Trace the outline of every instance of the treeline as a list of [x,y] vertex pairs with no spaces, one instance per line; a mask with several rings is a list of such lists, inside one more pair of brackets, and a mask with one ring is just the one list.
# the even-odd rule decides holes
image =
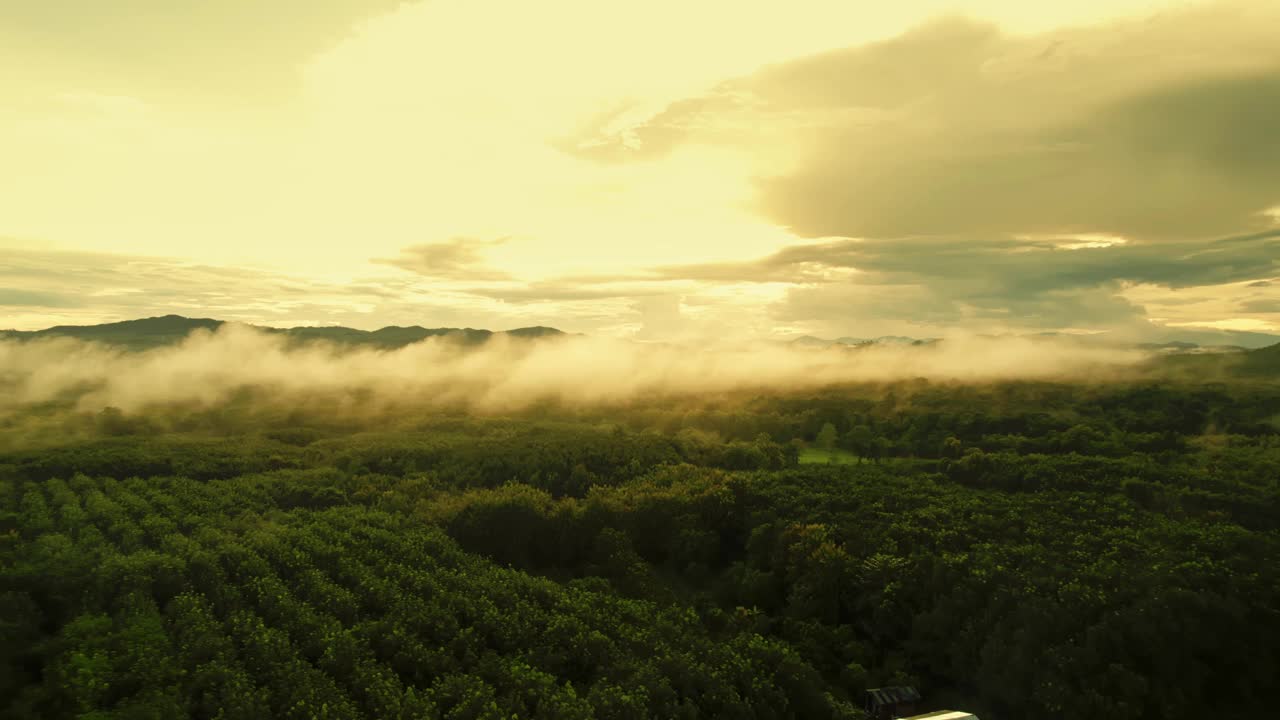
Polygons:
[[202,481],[284,469],[334,468],[350,475],[374,474],[401,477],[428,472],[436,484],[457,488],[490,487],[518,481],[557,495],[581,496],[592,485],[613,484],[632,479],[657,466],[684,463],[735,470],[782,469],[798,462],[797,445],[779,443],[764,435],[748,441],[724,441],[718,436],[690,429],[670,437],[653,432],[633,433],[618,425],[596,426],[554,422],[519,423],[497,421],[405,431],[363,432],[339,436],[304,427],[270,429],[241,436],[177,435],[146,436],[146,443],[133,436],[104,438],[69,445],[0,453],[0,471],[25,480],[43,480],[77,474],[117,477],[181,476]]
[[526,410],[481,418],[461,408],[424,408],[416,403],[386,404],[356,392],[319,396],[298,404],[274,403],[269,389],[247,387],[217,406],[160,406],[128,412],[111,407],[87,411],[72,401],[8,410],[0,420],[0,449],[45,448],[115,437],[134,438],[142,436],[243,437],[270,427],[269,436],[287,445],[303,446],[319,440],[347,438],[358,434],[457,435],[486,438],[506,433],[519,435],[535,424],[547,432],[620,427],[633,434],[649,432],[675,438],[682,430],[696,430],[724,443],[753,443],[763,435],[784,447],[793,441],[813,443],[828,424],[834,427],[840,446],[889,457],[942,458],[952,453],[949,438],[986,451],[1053,454],[1074,452],[1116,456],[1132,453],[1181,452],[1187,439],[1204,435],[1237,437],[1252,442],[1274,442],[1280,430],[1280,386],[1272,382],[1239,383],[1105,382],[1094,384],[1015,381],[979,384],[935,383],[921,380],[833,387],[810,393],[733,393],[714,396],[641,398],[622,405],[578,407],[544,402]]
[[698,407],[674,410],[644,408],[621,414],[639,428],[657,428],[670,434],[687,427],[718,433],[723,438],[745,440],[764,433],[777,440],[814,442],[827,424],[833,425],[840,446],[866,456],[940,458],[954,453],[950,439],[989,451],[1056,454],[1072,452],[1118,456],[1130,453],[1180,452],[1187,438],[1205,434],[1235,436],[1258,442],[1274,442],[1280,432],[1280,389],[1274,384],[1241,385],[1103,384],[1096,385],[1018,382],[971,385],[938,384],[922,381],[858,386],[810,395],[761,396],[749,399],[731,398]]

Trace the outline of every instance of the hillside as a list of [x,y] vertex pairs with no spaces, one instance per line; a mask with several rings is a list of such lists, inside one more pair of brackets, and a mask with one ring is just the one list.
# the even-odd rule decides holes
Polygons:
[[1280,377],[1280,343],[1271,346],[1247,351],[1223,353],[1182,353],[1162,355],[1152,359],[1148,367],[1159,375],[1172,375],[1181,379],[1206,381],[1230,378],[1271,378]]

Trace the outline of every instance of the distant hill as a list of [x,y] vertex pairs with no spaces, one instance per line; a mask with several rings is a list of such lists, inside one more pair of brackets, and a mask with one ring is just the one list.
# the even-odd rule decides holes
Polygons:
[[1225,354],[1247,352],[1248,348],[1235,345],[1200,345],[1190,342],[1175,341],[1163,343],[1145,343],[1135,346],[1140,349],[1163,354]]
[[178,342],[194,331],[200,329],[216,330],[224,321],[206,318],[189,318],[176,315],[164,316],[86,326],[62,325],[35,331],[3,331],[3,337],[22,339],[34,339],[48,337],[66,337],[124,346],[134,349],[143,349],[171,344]]
[[[390,326],[370,331],[337,326],[280,328],[250,326],[267,333],[281,335],[301,341],[324,341],[344,345],[368,346],[386,349],[398,348],[432,337],[449,337],[465,344],[480,344],[498,335],[524,339],[532,339],[564,335],[560,330],[545,326],[525,327],[506,331],[466,328],[435,328]],[[0,330],[0,337],[26,340],[50,337],[65,337],[100,342],[135,350],[143,350],[178,343],[197,329],[217,330],[225,321],[206,318],[189,318],[172,314],[165,316],[87,326],[63,325],[35,331]]]
[[1149,361],[1148,366],[1153,373],[1164,376],[1172,376],[1190,380],[1211,381],[1223,378],[1240,378],[1271,379],[1280,378],[1280,343],[1272,346],[1249,350],[1238,348],[1200,348],[1179,352],[1165,352]]
[[[1270,337],[1273,341],[1269,346],[1251,348],[1238,344],[1222,344],[1202,345],[1188,340],[1173,340],[1157,343],[1143,343],[1126,346],[1148,352],[1153,356],[1140,366],[1140,371],[1153,376],[1209,381],[1228,378],[1249,378],[1270,379],[1280,377],[1280,345],[1279,338],[1258,333],[1211,331],[1198,336],[1205,340],[1242,340],[1255,343]],[[808,350],[856,350],[876,346],[918,347],[948,342],[937,338],[921,339],[899,336],[884,336],[873,339],[843,337],[833,340],[806,335],[781,343]],[[1047,339],[1062,338],[1085,343],[1109,342],[1104,339],[1047,332],[1020,337]],[[992,338],[1017,336],[986,336]]]
[[834,344],[830,341],[812,336],[806,335],[790,341],[790,345],[801,347],[807,347],[824,348]]
[[1237,347],[1251,349],[1267,348],[1280,342],[1280,336],[1268,333],[1208,328],[1177,327],[1164,329],[1159,340],[1165,343],[1179,343],[1194,344],[1202,348],[1209,347]]
[[1228,357],[1236,362],[1234,369],[1235,373],[1250,376],[1268,376],[1275,377],[1280,376],[1280,344],[1270,346]]
[[832,340],[806,335],[788,341],[792,345],[801,347],[818,348],[824,348],[836,346],[845,346],[855,348],[876,345],[911,346],[916,346],[932,344],[938,341],[936,338],[920,339],[902,336],[882,336],[872,339],[866,339],[850,337],[842,337]]
[[[1160,343],[1148,343],[1136,346],[1155,355],[1145,366],[1154,375],[1210,380],[1216,377],[1280,378],[1280,343],[1254,349],[1228,344],[1202,345],[1186,340],[1173,340]],[[434,337],[442,337],[466,345],[480,345],[497,336],[529,340],[566,335],[558,329],[544,326],[523,327],[505,331],[469,328],[429,328],[416,326],[390,326],[370,331],[337,326],[280,328],[252,326],[261,331],[301,342],[327,342],[339,345],[394,349]],[[64,325],[33,331],[0,330],[0,337],[24,340],[53,337],[64,337],[100,342],[133,350],[144,350],[178,343],[196,330],[215,330],[226,323],[220,319],[190,318],[172,314],[164,316],[86,326]],[[945,341],[894,336],[884,336],[873,339],[842,337],[836,340],[804,336],[790,341],[790,346],[817,350],[831,348],[853,351],[872,346],[922,346]],[[1247,339],[1256,342],[1269,336],[1258,334],[1224,334],[1212,331],[1201,338],[1207,340],[1242,339],[1242,335],[1256,335]]]

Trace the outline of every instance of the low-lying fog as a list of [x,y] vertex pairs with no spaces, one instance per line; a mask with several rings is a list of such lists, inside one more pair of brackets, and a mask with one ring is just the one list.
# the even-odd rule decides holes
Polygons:
[[707,347],[656,345],[578,336],[522,340],[498,336],[481,346],[466,346],[438,337],[393,350],[302,343],[237,325],[227,325],[215,332],[199,331],[173,346],[136,353],[78,340],[0,341],[0,408],[9,409],[41,402],[74,400],[82,411],[114,406],[130,412],[167,404],[216,404],[249,387],[266,392],[271,399],[286,402],[332,393],[357,394],[367,403],[464,405],[479,411],[515,410],[543,400],[575,405],[624,402],[632,399],[756,388],[774,390],[803,389],[838,383],[916,378],[970,381],[1009,379],[1098,379],[1117,374],[1148,356],[1141,352],[1076,343],[1069,339],[953,338],[928,346],[874,346],[858,348],[805,349],[766,343]]

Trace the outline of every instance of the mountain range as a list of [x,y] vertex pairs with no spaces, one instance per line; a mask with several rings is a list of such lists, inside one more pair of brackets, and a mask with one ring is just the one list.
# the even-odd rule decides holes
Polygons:
[[[1215,335],[1211,333],[1201,337],[1205,344],[1185,340],[1173,339],[1160,342],[1147,342],[1131,344],[1127,346],[1163,355],[1236,353],[1270,346],[1280,342],[1280,337],[1256,333],[1240,333],[1252,337],[1241,337],[1230,335]],[[940,342],[940,338],[916,338],[901,336],[883,336],[869,339],[842,337],[833,340],[805,335],[789,340],[786,344],[802,348],[861,347],[873,345],[884,346],[925,346]],[[1080,335],[1047,332],[1028,335],[980,335],[988,338],[1011,337],[1027,337],[1035,339],[1062,338],[1081,343],[1116,344],[1115,339],[1104,335]]]
[[[11,338],[24,340],[51,337],[66,337],[121,346],[133,350],[142,350],[177,343],[196,330],[215,330],[227,323],[221,320],[206,318],[189,318],[173,314],[164,316],[86,326],[62,325],[34,331],[0,330],[0,338]],[[484,329],[462,328],[435,328],[390,326],[371,331],[338,326],[313,326],[282,328],[251,326],[263,332],[282,335],[302,341],[321,340],[343,345],[369,346],[390,349],[404,346],[432,337],[446,337],[465,344],[481,344],[496,336],[504,335],[515,338],[536,338],[565,335],[556,328],[537,326],[496,332]]]
[[[1152,367],[1194,377],[1221,373],[1252,376],[1280,374],[1280,337],[1261,334],[1209,330],[1197,335],[1202,339],[1218,342],[1204,345],[1183,338],[1135,346],[1156,354]],[[468,328],[428,328],[416,326],[390,326],[371,331],[335,326],[281,328],[250,326],[267,333],[282,335],[301,342],[325,341],[341,345],[393,349],[434,337],[442,337],[467,345],[479,345],[499,336],[526,339],[566,336],[562,330],[544,326],[525,327],[502,331]],[[34,331],[0,330],[0,339],[28,340],[52,337],[65,337],[105,343],[133,350],[143,350],[177,343],[196,330],[215,330],[228,322],[209,318],[190,318],[172,315],[86,326],[64,325]],[[885,336],[869,339],[846,337],[831,340],[810,336],[802,336],[784,343],[795,347],[818,350],[832,348],[851,350],[875,345],[925,346],[944,341],[934,338],[919,339],[901,336]],[[1106,341],[1088,336],[1069,336],[1083,342]],[[1265,347],[1257,347],[1265,338],[1273,341]],[[1042,333],[1031,337],[1051,337],[1055,333]]]
[[805,335],[789,341],[789,344],[802,347],[822,348],[836,346],[843,346],[856,347],[872,345],[888,345],[915,346],[931,344],[937,342],[937,338],[920,339],[902,336],[883,336],[867,339],[848,337],[841,337],[834,340],[829,340],[809,335]]

